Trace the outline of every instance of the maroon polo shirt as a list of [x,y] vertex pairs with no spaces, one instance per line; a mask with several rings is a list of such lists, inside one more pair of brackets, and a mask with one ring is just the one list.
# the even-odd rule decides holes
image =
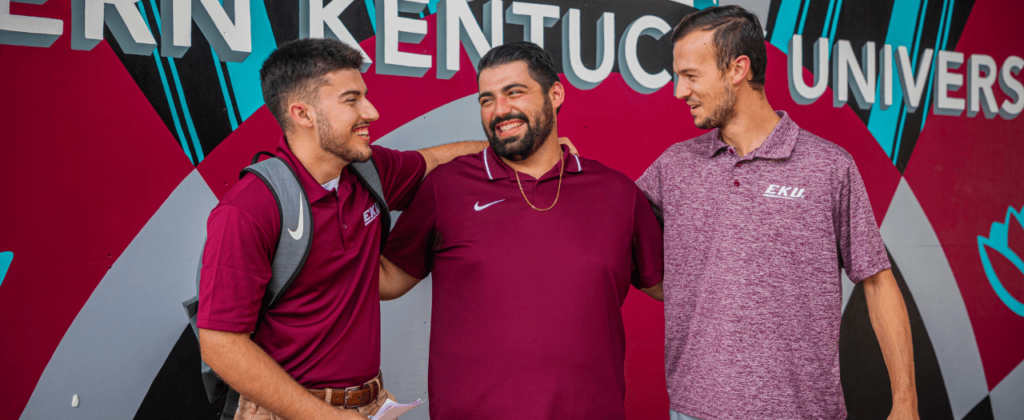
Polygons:
[[[379,262],[380,216],[364,220],[364,214],[376,205],[369,193],[347,168],[342,171],[336,191],[329,192],[314,179],[291,151],[283,136],[276,153],[293,168],[309,200],[314,229],[312,246],[303,269],[271,310],[267,312],[254,341],[302,385],[309,388],[346,387],[363,383],[376,376],[380,363]],[[198,324],[200,328],[239,333],[253,332],[266,286],[272,274],[271,263],[281,229],[278,206],[268,187],[254,175],[248,173],[225,195],[209,216],[201,276]],[[425,172],[425,161],[417,151],[403,152],[372,146],[373,156],[380,173],[386,200],[393,210],[402,210],[408,205]]]
[[421,279],[433,272],[433,295],[429,371],[430,416],[434,420],[469,419],[624,419],[625,382],[623,370],[625,342],[621,306],[631,285],[647,289],[662,280],[662,234],[648,201],[628,177],[597,162],[564,153],[565,171],[560,193],[558,164],[537,180],[521,173],[522,189],[536,207],[548,208],[559,194],[556,206],[545,213],[528,207],[512,170],[489,148],[481,153],[461,157],[432,171],[391,234],[385,256],[409,274]]

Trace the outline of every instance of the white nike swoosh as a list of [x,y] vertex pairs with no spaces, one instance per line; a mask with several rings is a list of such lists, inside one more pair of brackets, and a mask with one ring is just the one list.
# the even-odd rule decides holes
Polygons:
[[504,199],[496,201],[495,201],[482,206],[480,206],[478,201],[474,206],[474,210],[476,211],[480,211],[500,202],[505,201]]
[[303,202],[301,202],[305,200],[300,200],[300,208],[299,212],[300,212],[297,229],[295,230],[288,229],[289,233],[294,240],[299,240],[303,237],[304,217],[304,211]]

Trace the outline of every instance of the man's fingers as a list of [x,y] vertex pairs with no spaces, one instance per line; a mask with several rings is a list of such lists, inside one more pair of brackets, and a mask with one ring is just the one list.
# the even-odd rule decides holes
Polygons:
[[559,144],[560,144],[568,146],[570,153],[574,154],[575,155],[579,155],[578,151],[568,137],[560,137],[558,138]]

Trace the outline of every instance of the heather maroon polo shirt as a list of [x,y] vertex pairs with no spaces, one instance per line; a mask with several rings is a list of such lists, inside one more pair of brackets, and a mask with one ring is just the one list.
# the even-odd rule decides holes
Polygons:
[[[379,263],[380,217],[364,220],[364,213],[376,206],[369,193],[347,168],[342,171],[336,191],[329,192],[314,179],[291,151],[282,136],[276,154],[293,168],[309,200],[313,221],[313,243],[303,269],[264,319],[254,341],[302,385],[309,388],[346,387],[363,383],[376,376],[380,363]],[[203,255],[198,322],[200,328],[239,333],[253,332],[267,283],[271,277],[271,261],[277,244],[281,221],[277,204],[268,187],[254,175],[248,173],[224,196],[208,219],[208,237]],[[425,161],[417,151],[401,152],[371,145],[380,174],[386,199],[392,210],[402,210],[408,205],[425,172]]]
[[699,137],[673,145],[636,182],[663,212],[665,224],[665,265],[666,373],[671,409],[702,419],[841,419],[847,417],[840,380],[838,344],[842,301],[841,268],[855,283],[891,267],[861,177],[851,156],[841,147],[798,127],[785,112],[779,112],[781,120],[761,146],[742,157],[722,140],[717,129]]
[[[391,234],[385,256],[409,274],[421,279],[433,272],[433,295],[429,371],[430,416],[434,420],[469,419],[624,419],[625,382],[623,371],[625,339],[620,308],[631,284],[644,289],[660,283],[662,276],[662,233],[647,200],[628,177],[597,162],[563,152],[565,171],[558,202],[551,211],[541,212],[528,207],[512,170],[489,148],[481,153],[461,157],[432,171]],[[558,193],[559,171],[558,164],[537,180],[521,173],[522,189],[536,207],[549,208]]]

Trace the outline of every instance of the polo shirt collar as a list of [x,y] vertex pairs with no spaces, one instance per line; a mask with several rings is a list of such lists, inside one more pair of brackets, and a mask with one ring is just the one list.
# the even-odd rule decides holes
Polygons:
[[[781,119],[763,143],[756,149],[747,155],[752,159],[754,158],[775,159],[784,159],[790,157],[794,148],[799,131],[799,127],[794,123],[785,111],[774,111]],[[705,154],[710,158],[714,156],[723,149],[731,147],[722,140],[720,132],[717,128]]]
[[[492,147],[487,147],[482,153],[484,164],[484,171],[483,175],[489,180],[495,180],[508,178],[515,179],[515,171],[501,160]],[[565,145],[560,145],[563,152],[562,158],[565,163],[564,172],[569,173],[578,173],[582,172],[582,163],[578,156],[570,153],[569,148]],[[559,172],[557,164],[550,171],[540,178],[545,180],[552,172],[557,177]]]
[[290,165],[298,179],[310,203],[315,202],[326,196],[329,192],[319,183],[312,176],[290,149],[284,136],[282,135],[278,145],[276,155]]

